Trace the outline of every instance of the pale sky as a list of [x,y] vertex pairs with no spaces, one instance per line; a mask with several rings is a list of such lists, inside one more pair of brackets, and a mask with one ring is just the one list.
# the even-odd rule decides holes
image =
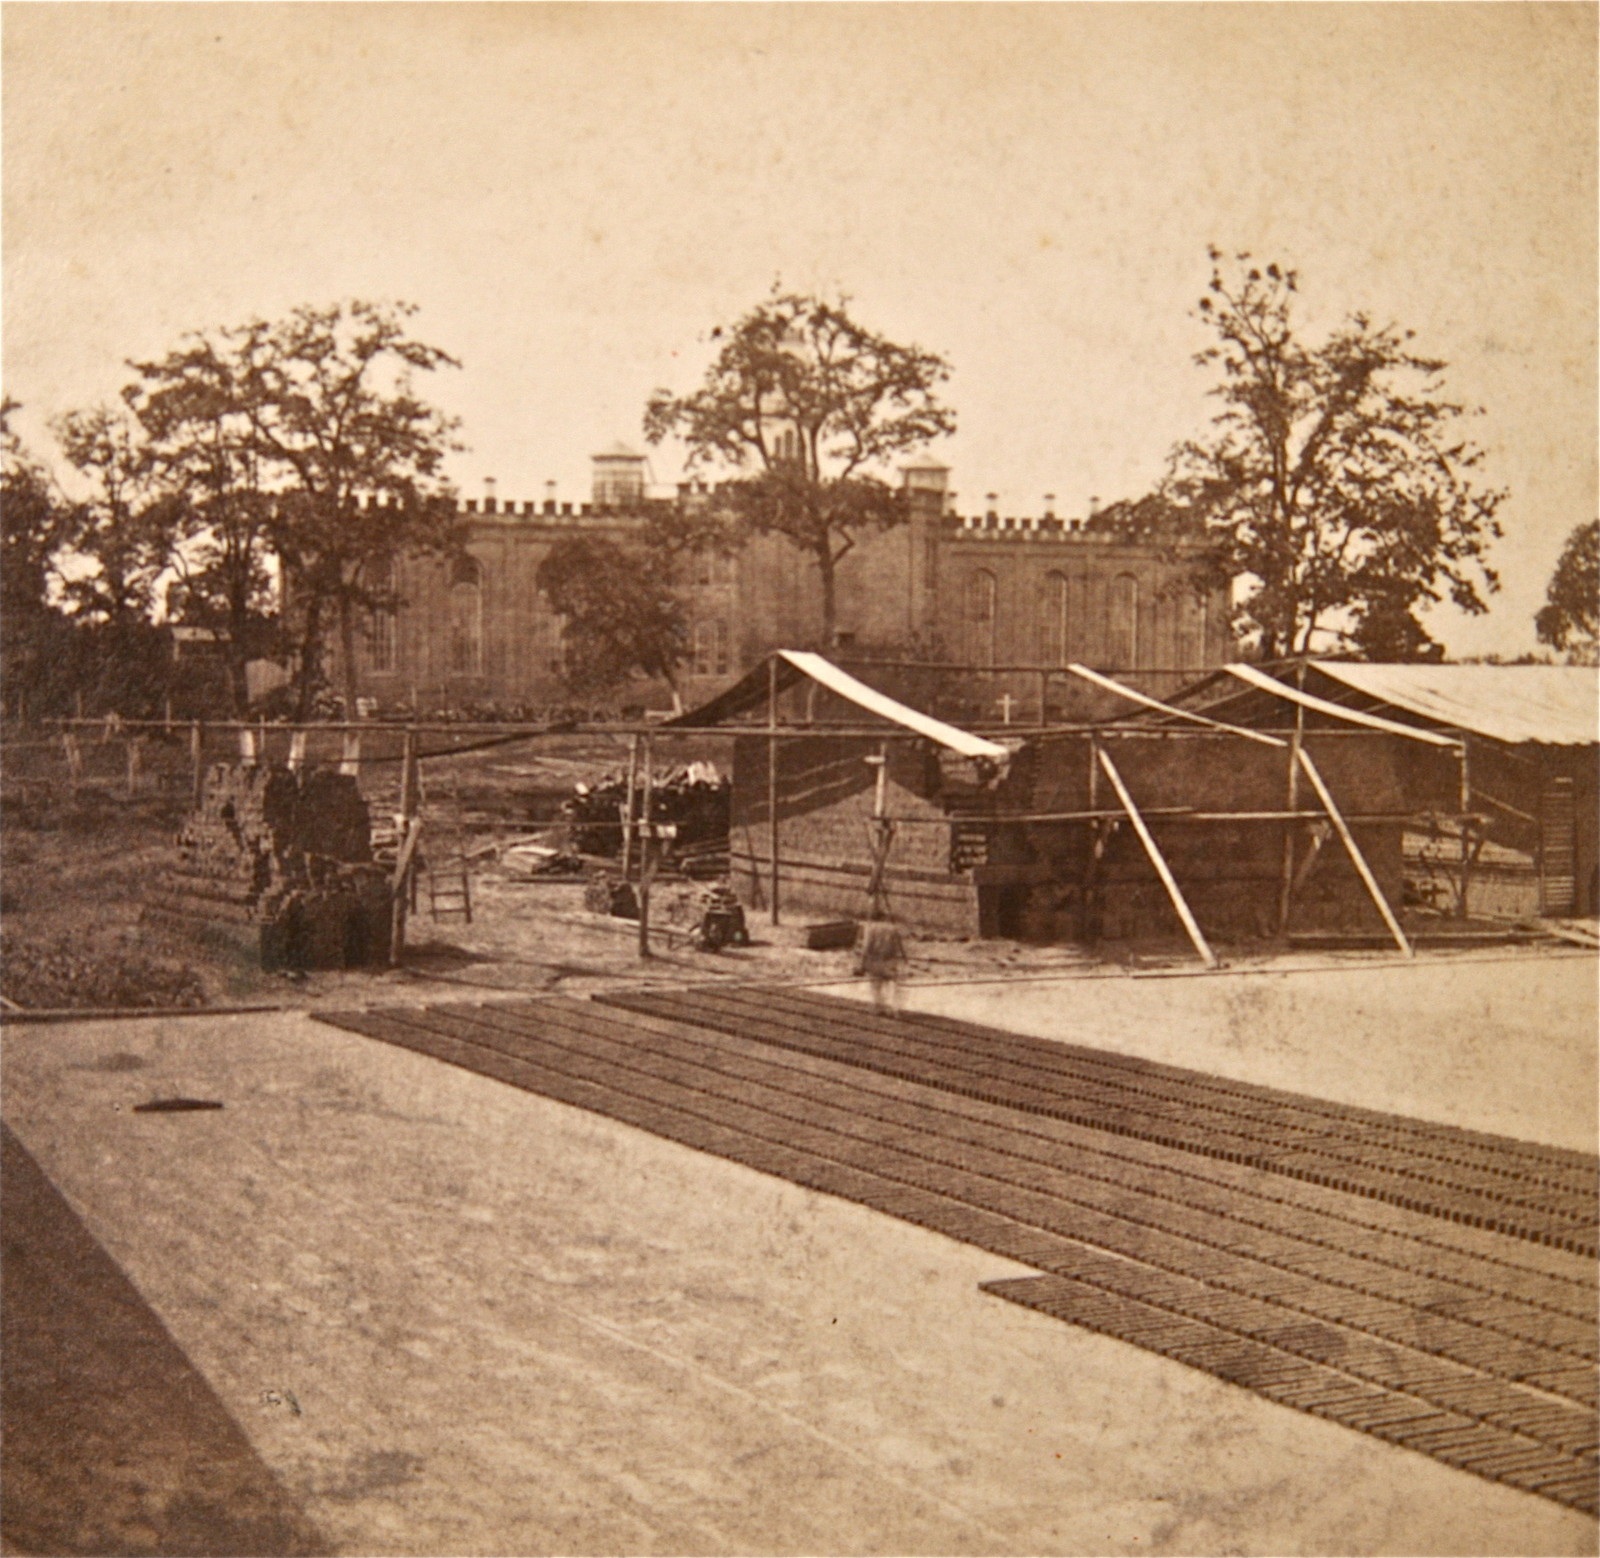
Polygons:
[[[182,333],[350,296],[415,302],[417,334],[463,361],[425,387],[465,424],[451,474],[469,497],[492,475],[502,498],[588,497],[588,455],[620,438],[641,448],[640,415],[652,388],[691,388],[707,362],[707,333],[760,299],[772,283],[849,293],[864,323],[949,356],[960,433],[940,447],[965,510],[995,490],[1005,513],[1036,513],[1048,491],[1064,513],[1149,490],[1172,444],[1204,427],[1207,377],[1190,362],[1207,337],[1191,313],[1207,279],[1208,242],[1297,268],[1311,334],[1358,308],[1416,330],[1419,350],[1449,361],[1448,390],[1487,413],[1476,426],[1493,483],[1511,488],[1495,558],[1505,584],[1486,619],[1439,612],[1430,625],[1457,655],[1533,648],[1531,620],[1566,534],[1596,514],[1596,7],[1576,4],[1431,5],[133,5],[29,3],[4,6],[4,379],[34,448],[48,455],[47,418],[116,395],[128,358],[162,354]],[[676,479],[675,451],[652,453],[657,478]]]

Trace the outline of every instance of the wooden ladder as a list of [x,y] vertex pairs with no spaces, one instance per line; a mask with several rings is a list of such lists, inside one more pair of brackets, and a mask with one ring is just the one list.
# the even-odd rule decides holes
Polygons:
[[428,885],[430,917],[436,921],[445,917],[460,915],[470,924],[472,915],[469,866],[466,857],[457,855],[441,860],[429,860],[426,873]]

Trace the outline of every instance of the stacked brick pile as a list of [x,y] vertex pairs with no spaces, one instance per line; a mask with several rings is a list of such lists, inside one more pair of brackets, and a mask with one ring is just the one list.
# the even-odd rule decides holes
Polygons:
[[387,959],[390,921],[390,896],[386,872],[372,861],[369,812],[354,778],[324,770],[297,772],[285,768],[218,764],[207,772],[200,804],[178,835],[179,862],[152,894],[151,908],[192,925],[239,928],[258,939],[262,966],[317,968],[354,966]]

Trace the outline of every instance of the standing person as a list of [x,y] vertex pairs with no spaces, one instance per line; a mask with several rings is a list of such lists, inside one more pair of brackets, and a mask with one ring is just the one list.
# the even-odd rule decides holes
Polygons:
[[857,951],[857,975],[867,977],[871,984],[875,1008],[898,1017],[901,1013],[901,983],[907,960],[903,939],[898,928],[891,920],[868,920],[862,924]]

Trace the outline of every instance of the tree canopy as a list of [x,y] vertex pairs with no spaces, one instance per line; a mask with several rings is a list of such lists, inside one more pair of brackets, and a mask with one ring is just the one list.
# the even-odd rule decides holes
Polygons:
[[1338,645],[1375,659],[1423,659],[1441,652],[1417,617],[1421,609],[1446,597],[1465,612],[1481,613],[1499,581],[1486,560],[1489,544],[1502,533],[1494,515],[1506,494],[1478,481],[1483,454],[1461,431],[1468,412],[1440,391],[1445,364],[1412,348],[1413,334],[1356,313],[1318,345],[1303,340],[1293,317],[1298,275],[1275,264],[1256,266],[1247,253],[1228,259],[1213,248],[1211,280],[1198,312],[1217,338],[1195,360],[1218,375],[1211,393],[1222,403],[1209,433],[1176,448],[1162,493],[1182,518],[1187,539],[1203,543],[1209,580],[1234,582],[1237,626],[1264,659]]
[[721,343],[699,389],[681,396],[659,389],[649,400],[643,427],[652,444],[677,435],[688,447],[690,468],[716,464],[731,474],[723,496],[742,530],[781,534],[812,557],[818,570],[822,602],[820,642],[831,647],[836,633],[836,568],[863,532],[895,526],[907,518],[904,497],[879,474],[887,462],[954,431],[955,415],[935,393],[951,371],[945,359],[913,346],[899,345],[857,323],[848,312],[848,302],[776,291],[712,339]]
[[535,578],[554,610],[565,619],[562,676],[568,690],[580,697],[608,694],[636,673],[666,681],[676,695],[676,675],[688,649],[688,618],[674,585],[672,560],[659,549],[640,542],[629,545],[607,538],[568,537],[556,542],[539,564]]
[[1571,531],[1548,585],[1546,602],[1534,618],[1538,640],[1566,654],[1577,663],[1594,664],[1600,655],[1600,522],[1591,521]]

